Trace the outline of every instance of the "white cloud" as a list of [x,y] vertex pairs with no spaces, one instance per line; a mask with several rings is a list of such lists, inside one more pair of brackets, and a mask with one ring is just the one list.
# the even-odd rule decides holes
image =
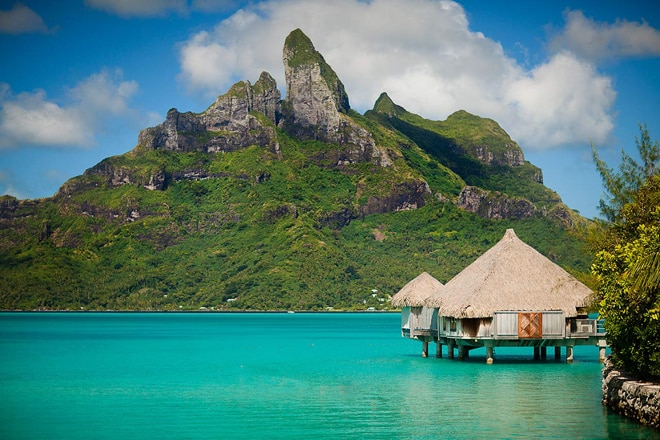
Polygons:
[[214,40],[209,33],[204,31],[195,35],[185,46],[181,52],[181,62],[184,70],[182,76],[193,88],[207,88],[216,85],[225,85],[230,82],[233,72],[231,66],[236,66],[236,51],[225,47]]
[[597,61],[605,59],[635,56],[660,56],[660,30],[653,28],[645,22],[631,22],[624,20],[617,20],[614,24],[598,22],[584,16],[581,11],[568,11],[565,13],[566,25],[562,32],[554,36],[550,42],[550,48],[555,51],[569,50],[579,56],[593,61]]
[[574,143],[588,144],[590,140],[607,139],[612,129],[611,109],[615,94],[610,80],[597,72],[591,65],[562,52],[530,70],[506,56],[500,44],[469,28],[469,23],[463,8],[455,2],[430,0],[374,0],[367,2],[356,0],[271,0],[247,6],[219,24],[213,29],[197,33],[180,45],[181,80],[210,99],[225,92],[235,81],[247,79],[254,81],[264,69],[274,76],[283,93],[285,86],[282,62],[282,48],[286,35],[298,26],[308,35],[344,83],[352,106],[361,112],[370,109],[381,92],[386,91],[396,103],[429,119],[443,119],[453,112],[460,109],[497,120],[523,146],[542,149]]
[[32,145],[67,146],[82,146],[91,144],[93,136],[89,128],[85,123],[83,116],[77,108],[72,107],[66,108],[47,100],[45,91],[39,90],[30,93],[21,93],[11,100],[2,102],[2,108],[0,112],[0,147],[11,147],[25,144]]
[[9,10],[0,10],[0,34],[14,34],[37,33],[47,33],[49,30],[39,15],[31,9],[23,4],[17,3]]
[[598,75],[592,64],[578,59],[570,52],[561,52],[551,58],[549,62],[536,68],[526,76],[510,83],[506,98],[511,107],[517,110],[512,121],[503,114],[503,120],[516,126],[516,135],[522,139],[529,139],[531,145],[560,145],[570,143],[583,138],[585,133],[589,134],[589,140],[598,143],[604,143],[614,127],[610,112],[616,96],[609,78]]
[[121,69],[112,71],[105,70],[92,75],[82,81],[75,87],[68,92],[77,103],[79,107],[94,114],[104,113],[119,114],[127,109],[127,102],[138,89],[138,85],[136,81],[121,81],[122,75]]
[[200,11],[208,13],[226,11],[235,6],[236,0],[85,0],[85,4],[90,7],[127,18],[132,17],[164,17],[171,13],[175,13],[181,15],[186,15],[193,11]]
[[175,12],[181,14],[187,13],[188,9],[186,0],[85,0],[85,5],[107,12],[125,17],[138,17],[161,16],[171,12]]
[[0,89],[0,148],[13,148],[27,145],[51,147],[86,147],[94,144],[96,131],[103,129],[110,116],[121,117],[131,116],[132,112],[127,106],[127,102],[139,87],[135,81],[121,81],[121,71],[110,72],[106,70],[90,76],[68,91],[70,102],[66,104],[59,104],[48,99],[44,90],[20,93],[14,97],[8,85],[3,83]]

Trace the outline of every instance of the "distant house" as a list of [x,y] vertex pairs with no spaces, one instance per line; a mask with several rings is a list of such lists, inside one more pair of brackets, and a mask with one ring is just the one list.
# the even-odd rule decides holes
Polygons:
[[467,357],[471,348],[486,347],[487,362],[492,364],[495,346],[533,346],[535,358],[545,357],[547,346],[555,347],[555,357],[560,358],[560,347],[565,347],[567,361],[572,362],[574,345],[596,345],[601,348],[600,355],[604,359],[606,343],[604,330],[598,321],[587,317],[586,307],[593,294],[591,290],[567,272],[518,238],[511,228],[500,241],[433,294],[425,298],[420,316],[430,315],[428,332],[431,339],[438,344],[437,349],[438,356],[442,356],[442,345],[447,345],[448,357],[454,357],[454,348],[458,350],[459,358]]

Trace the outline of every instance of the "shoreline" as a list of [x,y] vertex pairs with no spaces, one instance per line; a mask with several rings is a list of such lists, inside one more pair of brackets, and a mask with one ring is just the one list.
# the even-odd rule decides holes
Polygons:
[[638,380],[627,375],[622,371],[614,367],[610,357],[606,357],[603,367],[602,391],[603,395],[602,402],[604,406],[621,415],[657,430],[660,430],[660,383]]

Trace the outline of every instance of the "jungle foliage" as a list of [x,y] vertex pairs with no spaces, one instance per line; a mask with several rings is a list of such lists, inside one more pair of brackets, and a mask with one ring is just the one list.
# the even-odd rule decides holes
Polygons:
[[652,142],[645,126],[640,126],[640,137],[636,139],[637,148],[643,163],[638,163],[624,152],[620,168],[615,172],[599,160],[594,149],[594,158],[609,194],[601,203],[601,212],[609,219],[591,239],[597,253],[591,270],[598,281],[598,292],[600,299],[600,314],[604,319],[614,362],[619,367],[639,378],[660,379],[660,149],[657,141]]

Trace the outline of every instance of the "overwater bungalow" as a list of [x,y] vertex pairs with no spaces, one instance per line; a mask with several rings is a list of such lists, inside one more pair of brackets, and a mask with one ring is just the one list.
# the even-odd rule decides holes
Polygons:
[[423,342],[423,347],[422,354],[425,358],[428,354],[428,343],[436,338],[431,333],[432,321],[434,310],[424,306],[425,300],[431,296],[440,292],[443,287],[442,283],[426,272],[424,272],[409,282],[396,294],[392,298],[391,302],[393,306],[402,309],[401,320],[401,324],[402,336],[419,340]]
[[507,346],[532,346],[535,359],[547,357],[547,347],[554,347],[557,360],[561,355],[561,347],[565,347],[567,363],[573,361],[573,347],[577,345],[598,345],[601,361],[605,356],[606,341],[604,329],[599,321],[588,318],[586,308],[593,292],[567,272],[518,238],[510,228],[500,241],[443,286],[442,290],[426,297],[420,314],[430,314],[428,334],[437,345],[437,355],[442,357],[442,345],[446,345],[448,357],[453,358],[455,348],[459,358],[466,358],[473,348],[486,347],[486,363],[493,363],[494,347]]

